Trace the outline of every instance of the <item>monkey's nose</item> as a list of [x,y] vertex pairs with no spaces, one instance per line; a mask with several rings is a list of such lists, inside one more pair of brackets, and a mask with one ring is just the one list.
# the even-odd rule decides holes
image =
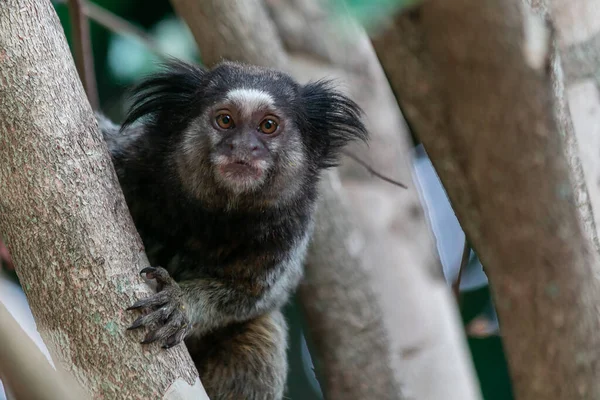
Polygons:
[[263,150],[260,146],[256,145],[252,145],[254,146],[251,146],[251,152],[252,156],[257,157],[259,157],[263,155]]
[[224,144],[223,150],[225,154],[230,157],[234,157],[244,159],[260,159],[264,158],[269,154],[264,144],[259,141],[253,133],[243,135],[239,135],[229,138]]

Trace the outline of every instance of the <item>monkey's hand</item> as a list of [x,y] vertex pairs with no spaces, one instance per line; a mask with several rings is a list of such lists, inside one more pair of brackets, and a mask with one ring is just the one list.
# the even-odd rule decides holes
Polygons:
[[126,310],[132,310],[139,309],[148,312],[140,317],[127,329],[131,330],[146,326],[150,329],[147,335],[141,343],[146,344],[158,341],[164,342],[162,348],[170,348],[180,343],[190,331],[192,326],[187,315],[182,291],[178,284],[172,279],[166,270],[160,267],[146,267],[139,274],[145,273],[147,278],[156,280],[158,286],[156,294],[147,298],[138,301]]

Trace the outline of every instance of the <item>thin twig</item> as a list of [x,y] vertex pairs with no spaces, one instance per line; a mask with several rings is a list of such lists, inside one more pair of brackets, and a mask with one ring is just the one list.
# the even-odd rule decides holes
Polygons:
[[[127,35],[138,40],[153,53],[163,59],[167,59],[171,57],[162,50],[155,40],[145,31],[123,18],[109,11],[104,8],[86,0],[80,0],[84,6],[83,11],[88,18],[114,33],[121,35]],[[59,4],[64,4],[69,0],[54,0]]]
[[85,9],[86,15],[97,23],[103,26],[114,33],[131,36],[139,40],[151,51],[156,55],[164,59],[170,58],[170,56],[163,51],[152,37],[142,29],[136,26],[128,21],[91,2],[83,0],[85,5]]
[[97,110],[99,106],[99,101],[96,82],[91,41],[90,36],[89,22],[84,10],[83,0],[68,0],[69,10],[73,33],[72,37],[76,64],[80,79],[83,85],[89,101],[93,109]]
[[387,182],[393,184],[402,188],[407,189],[408,187],[402,183],[398,181],[392,179],[374,170],[370,165],[363,161],[357,156],[347,150],[343,150],[342,153],[349,157],[363,167],[370,173],[374,176]]
[[459,300],[460,289],[460,285],[463,272],[467,265],[470,258],[471,249],[469,245],[466,236],[465,239],[462,256],[461,261],[458,272],[458,275],[452,287],[457,301]]

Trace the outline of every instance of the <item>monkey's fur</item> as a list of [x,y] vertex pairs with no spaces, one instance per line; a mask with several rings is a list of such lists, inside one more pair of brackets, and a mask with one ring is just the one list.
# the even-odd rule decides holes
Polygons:
[[[135,303],[131,308],[149,311],[134,322],[131,329],[146,326],[151,328],[143,343],[159,341],[167,348],[185,340],[211,400],[261,400],[282,399],[287,371],[287,326],[280,310],[302,277],[302,266],[312,230],[319,175],[323,169],[336,165],[340,149],[351,140],[367,140],[367,132],[360,118],[361,111],[356,104],[323,81],[300,85],[287,75],[274,70],[228,62],[209,70],[172,60],[163,71],[149,77],[136,87],[132,106],[121,129],[99,114],[98,119],[113,160],[129,208],[153,268],[142,270],[158,282],[158,293]],[[277,125],[275,132],[266,133]]]

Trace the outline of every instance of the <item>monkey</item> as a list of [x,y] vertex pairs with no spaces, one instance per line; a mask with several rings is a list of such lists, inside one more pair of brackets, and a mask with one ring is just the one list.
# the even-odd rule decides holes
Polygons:
[[281,310],[303,277],[303,264],[315,223],[314,218],[322,172],[339,164],[341,149],[351,141],[368,141],[368,132],[362,121],[362,111],[356,103],[336,89],[333,81],[323,79],[301,84],[283,71],[225,60],[210,69],[171,58],[158,70],[133,87],[131,105],[120,127],[98,112],[97,119],[135,226],[141,237],[151,266],[139,272],[157,284],[155,295],[137,301],[126,309],[143,311],[128,329],[149,328],[142,344],[158,342],[167,349],[184,341],[191,355],[207,393],[212,400],[279,400],[284,396],[287,374],[287,325]]

